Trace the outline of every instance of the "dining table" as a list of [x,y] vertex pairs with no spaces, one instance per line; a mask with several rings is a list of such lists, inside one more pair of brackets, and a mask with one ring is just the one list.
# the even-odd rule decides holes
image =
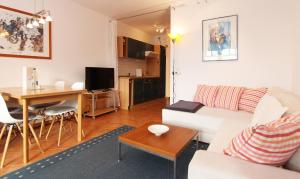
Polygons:
[[82,141],[82,96],[85,90],[81,89],[74,89],[67,87],[46,86],[39,89],[24,89],[20,87],[0,88],[0,93],[4,98],[6,100],[12,100],[17,102],[22,107],[23,115],[23,160],[24,164],[27,164],[29,160],[29,145],[28,140],[29,136],[28,125],[28,118],[29,106],[34,105],[44,104],[62,101],[74,99],[77,99],[78,106],[77,107],[78,118],[77,129],[77,141],[80,142]]

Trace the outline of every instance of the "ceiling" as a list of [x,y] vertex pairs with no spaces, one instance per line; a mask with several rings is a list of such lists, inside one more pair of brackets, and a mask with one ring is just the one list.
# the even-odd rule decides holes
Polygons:
[[170,12],[169,8],[167,9],[153,13],[125,19],[121,20],[124,23],[128,24],[141,30],[151,35],[159,35],[159,33],[155,31],[155,29],[154,25],[160,25],[165,27],[165,33],[170,26]]
[[[154,29],[153,25],[162,25],[168,28],[170,23],[170,17],[169,6],[176,0],[72,0],[86,7],[94,10],[99,12],[112,18],[117,19],[127,24],[137,28],[143,31],[152,35],[157,35],[158,33]],[[140,14],[146,14],[141,16],[133,17]],[[156,13],[149,13],[154,11]]]

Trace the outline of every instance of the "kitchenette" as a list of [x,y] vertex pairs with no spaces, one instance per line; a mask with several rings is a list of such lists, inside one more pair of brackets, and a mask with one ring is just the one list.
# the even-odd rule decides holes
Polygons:
[[165,97],[166,69],[166,50],[164,46],[151,44],[133,38],[122,36],[118,36],[118,65],[119,81],[119,85],[121,108],[127,110],[135,105],[152,100]]

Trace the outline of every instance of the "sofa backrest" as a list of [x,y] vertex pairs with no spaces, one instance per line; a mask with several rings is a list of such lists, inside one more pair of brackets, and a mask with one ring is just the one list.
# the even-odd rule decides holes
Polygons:
[[[278,100],[283,106],[288,107],[288,111],[285,113],[289,114],[296,113],[300,113],[300,97],[290,92],[277,87],[271,87],[273,88],[269,88],[268,93],[273,96],[277,98]],[[300,172],[300,147],[297,151],[291,158],[287,163],[285,167],[286,168],[291,170]]]
[[271,87],[273,88],[269,88],[268,93],[276,98],[283,106],[288,107],[288,109],[287,113],[290,114],[297,112],[300,112],[300,97],[290,92],[277,87]]

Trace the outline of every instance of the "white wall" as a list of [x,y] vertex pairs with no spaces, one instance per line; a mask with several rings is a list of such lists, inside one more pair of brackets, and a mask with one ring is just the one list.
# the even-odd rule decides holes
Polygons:
[[294,20],[296,23],[293,31],[295,36],[294,40],[292,40],[296,43],[298,43],[298,45],[294,45],[294,53],[296,57],[294,60],[293,68],[294,66],[293,75],[293,90],[296,94],[300,96],[300,54],[299,50],[300,44],[299,46],[300,38],[300,18],[300,11],[297,9],[300,7],[300,3],[298,6],[294,6],[295,10],[295,13]]
[[[45,7],[50,10],[54,20],[52,29],[53,33],[53,60],[46,60],[19,59],[11,58],[0,58],[0,87],[21,86],[21,76],[22,66],[32,66],[37,67],[39,75],[39,80],[41,85],[52,84],[57,80],[65,80],[69,83],[76,81],[84,81],[84,67],[89,66],[97,66],[114,67],[116,62],[112,58],[110,31],[111,27],[109,22],[109,18],[79,5],[70,0],[45,0]],[[21,0],[1,0],[1,5],[3,5],[31,12],[33,12],[34,4],[34,0],[19,1]],[[41,1],[37,1],[40,8]]]
[[[299,2],[296,0],[287,1],[283,0],[228,0],[224,1],[220,0],[214,0],[203,6],[198,6],[194,1],[190,1],[184,6],[178,8],[171,12],[171,20],[172,30],[177,29],[181,29],[184,34],[181,41],[176,44],[171,50],[175,50],[176,68],[179,74],[176,78],[176,93],[177,99],[182,99],[191,100],[194,94],[197,84],[209,84],[238,85],[250,87],[265,86],[278,86],[287,89],[293,89],[293,68],[295,60],[294,46],[299,47],[298,42],[294,40],[295,33],[300,32],[294,30],[294,13],[291,12],[294,6],[299,7]],[[239,18],[239,60],[227,62],[202,62],[202,20],[237,14]]]

